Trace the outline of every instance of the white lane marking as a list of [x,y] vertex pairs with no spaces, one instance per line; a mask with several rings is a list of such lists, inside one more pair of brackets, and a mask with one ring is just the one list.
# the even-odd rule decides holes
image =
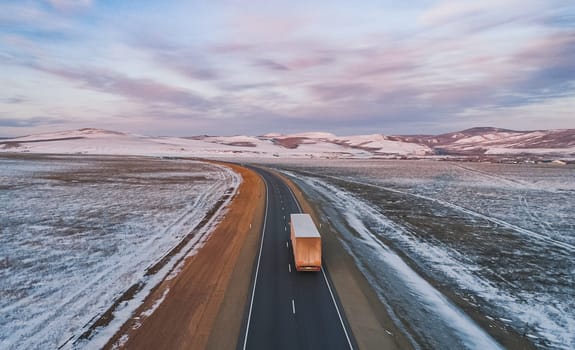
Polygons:
[[284,230],[287,231],[287,226],[284,226]]
[[[327,286],[339,318],[341,324],[348,343],[350,349],[353,350],[353,347],[342,317],[339,309],[335,300],[335,298],[323,268],[322,267],[321,271]],[[287,186],[289,191],[297,206],[300,213],[303,212],[303,211],[292,190],[291,187]]]
[[244,338],[243,350],[246,350],[248,336],[252,312],[256,286],[262,252],[266,226],[267,222],[268,207],[269,199],[269,192],[267,183],[264,178],[264,182],[266,189],[266,206],[264,218],[264,222],[258,258],[254,283],[251,295],[251,299],[246,330]]
[[288,241],[286,241],[286,248],[289,248]]
[[294,314],[296,313],[295,308],[295,303],[293,298],[292,301],[292,313]]
[[291,264],[288,264],[288,268],[290,273],[291,273]]

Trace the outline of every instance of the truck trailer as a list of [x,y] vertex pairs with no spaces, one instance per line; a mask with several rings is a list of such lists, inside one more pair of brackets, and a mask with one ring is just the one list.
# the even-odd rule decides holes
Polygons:
[[321,237],[310,215],[306,214],[291,214],[291,235],[290,233],[292,247],[296,269],[298,271],[320,271],[322,258],[321,257]]

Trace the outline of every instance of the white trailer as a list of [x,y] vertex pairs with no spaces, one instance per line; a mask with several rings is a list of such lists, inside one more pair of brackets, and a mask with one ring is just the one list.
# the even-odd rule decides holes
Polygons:
[[290,234],[294,257],[295,264],[297,271],[321,271],[321,237],[312,219],[309,214],[291,214],[291,234]]

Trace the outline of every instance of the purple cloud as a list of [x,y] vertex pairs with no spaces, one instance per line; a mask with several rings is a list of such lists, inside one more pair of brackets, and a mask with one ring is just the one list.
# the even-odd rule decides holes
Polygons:
[[156,53],[156,61],[162,64],[163,66],[176,72],[184,75],[194,80],[215,80],[220,78],[219,74],[214,70],[208,67],[196,56],[183,53],[173,52]]
[[254,90],[268,88],[279,87],[278,83],[266,82],[256,82],[256,83],[234,84],[235,83],[229,84],[221,84],[220,86],[223,90],[234,92],[232,91],[237,91]]
[[324,55],[319,55],[317,56],[302,56],[298,58],[293,59],[288,62],[287,65],[291,70],[299,70],[320,67],[326,66],[335,63],[335,58]]
[[68,120],[59,118],[47,117],[43,117],[19,118],[12,118],[0,117],[0,126],[5,127],[21,128],[42,126],[49,125],[63,124],[69,121]]
[[527,81],[521,82],[518,88],[522,85],[530,89],[547,89],[559,86],[562,86],[575,80],[575,39],[575,32],[567,32],[567,33],[546,37],[540,40],[533,42],[529,47],[514,55],[513,60],[515,63],[530,67],[532,71],[528,75]]
[[220,74],[210,66],[206,62],[199,50],[180,46],[168,40],[162,39],[156,35],[143,37],[139,36],[128,43],[134,47],[143,50],[150,54],[156,63],[168,69],[185,76],[194,80],[216,80],[220,78]]
[[69,69],[57,68],[34,65],[35,69],[69,80],[81,83],[83,88],[91,89],[96,91],[119,95],[129,98],[150,103],[154,102],[167,103],[183,107],[202,110],[207,109],[210,105],[209,101],[190,91],[174,87],[149,79],[139,79],[131,78],[115,72],[96,69]]
[[373,88],[365,84],[357,83],[331,83],[327,84],[317,84],[310,87],[311,92],[322,100],[327,101],[346,99],[364,98],[373,93]]
[[242,43],[237,43],[236,42],[232,43],[216,44],[208,48],[208,51],[218,54],[228,54],[241,53],[252,52],[258,48],[255,45]]
[[283,64],[282,64],[270,59],[255,59],[253,63],[254,66],[265,68],[266,70],[275,71],[289,71],[290,69],[289,67]]
[[19,95],[15,96],[3,98],[0,98],[0,102],[2,102],[8,104],[21,104],[25,103],[29,101],[29,99],[23,96]]

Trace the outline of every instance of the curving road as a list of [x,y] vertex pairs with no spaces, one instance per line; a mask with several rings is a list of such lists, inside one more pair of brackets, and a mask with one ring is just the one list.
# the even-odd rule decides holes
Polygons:
[[295,271],[289,236],[289,218],[291,213],[301,213],[301,209],[289,187],[276,175],[260,168],[251,168],[262,176],[267,186],[267,201],[261,245],[252,283],[251,294],[238,344],[238,349],[352,349],[357,348],[341,308],[338,304],[335,292],[329,281],[329,276],[324,266],[321,272],[299,272]]

